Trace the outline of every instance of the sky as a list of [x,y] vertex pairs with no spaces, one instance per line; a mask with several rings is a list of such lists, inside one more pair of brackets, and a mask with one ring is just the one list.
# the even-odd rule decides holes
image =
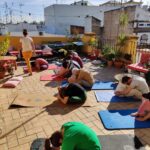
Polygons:
[[[0,22],[10,22],[11,19],[14,23],[22,21],[26,21],[30,22],[35,21],[43,21],[44,19],[44,8],[50,5],[55,4],[70,4],[79,0],[0,0]],[[102,3],[109,1],[107,0],[87,0],[94,5],[98,5]],[[150,4],[149,0],[142,0],[145,5],[150,5]],[[141,0],[137,0],[135,1],[139,1]],[[6,18],[6,14],[8,14],[7,16]],[[13,17],[10,17],[11,16]]]

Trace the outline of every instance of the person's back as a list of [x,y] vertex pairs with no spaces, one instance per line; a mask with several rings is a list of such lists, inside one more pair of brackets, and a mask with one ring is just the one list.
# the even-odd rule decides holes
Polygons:
[[31,42],[33,41],[31,37],[27,36],[26,37],[22,37],[20,40],[20,41],[22,44],[22,51],[32,51],[32,46]]
[[93,77],[92,77],[91,73],[83,69],[80,69],[79,72],[77,79],[77,83],[78,81],[80,84],[80,80],[82,80],[82,79],[86,81],[92,85],[94,81]]
[[26,62],[28,68],[28,72],[31,73],[28,75],[32,75],[32,70],[30,62],[30,60],[32,56],[32,51],[35,56],[35,48],[32,38],[28,36],[28,33],[26,29],[24,29],[23,32],[23,36],[20,40],[20,41],[22,44],[22,55]]
[[142,92],[144,95],[144,93],[148,93],[149,91],[149,89],[148,84],[147,84],[145,79],[141,77],[136,78],[135,76],[132,81],[130,86],[133,88],[135,88]]
[[94,131],[87,126],[82,123],[78,122],[68,122],[61,127],[64,128],[64,135],[62,143],[62,150],[101,150],[101,146],[97,137]]

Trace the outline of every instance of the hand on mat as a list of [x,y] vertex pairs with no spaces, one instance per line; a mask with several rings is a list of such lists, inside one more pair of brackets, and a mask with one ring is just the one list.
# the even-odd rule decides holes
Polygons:
[[138,116],[138,112],[133,113],[129,114],[133,117],[134,117]]
[[122,93],[121,91],[115,91],[115,95],[119,96],[123,94]]

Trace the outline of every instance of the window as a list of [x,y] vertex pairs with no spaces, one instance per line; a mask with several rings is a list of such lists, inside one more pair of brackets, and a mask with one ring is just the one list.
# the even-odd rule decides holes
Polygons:
[[148,27],[150,27],[150,24],[147,24]]
[[71,34],[84,34],[84,27],[80,26],[76,26],[72,25],[71,24],[70,29]]
[[144,24],[140,23],[139,26],[144,26]]

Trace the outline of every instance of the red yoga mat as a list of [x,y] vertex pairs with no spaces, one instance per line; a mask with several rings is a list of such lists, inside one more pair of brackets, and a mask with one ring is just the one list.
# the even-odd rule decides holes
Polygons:
[[44,75],[40,76],[40,81],[62,81],[64,78],[60,76],[56,75],[46,74],[48,75]]

